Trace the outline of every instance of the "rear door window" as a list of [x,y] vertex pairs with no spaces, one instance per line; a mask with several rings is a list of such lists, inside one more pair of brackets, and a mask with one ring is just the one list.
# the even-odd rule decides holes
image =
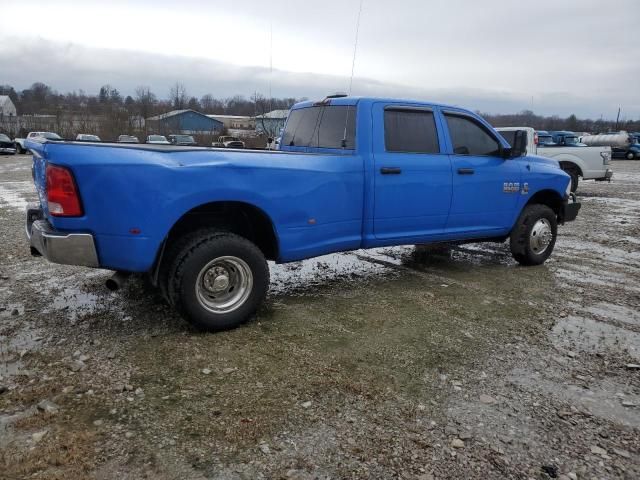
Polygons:
[[494,156],[500,155],[500,144],[485,128],[475,121],[465,116],[450,114],[445,114],[453,146],[453,153],[459,155]]
[[417,110],[387,109],[384,113],[385,145],[386,151],[391,152],[418,153],[426,153],[435,154],[440,152],[434,116],[433,111]]
[[355,148],[355,120],[356,110],[354,106],[328,105],[326,106],[316,106],[292,110],[290,114],[282,138],[281,146],[342,149],[341,148],[351,149]]

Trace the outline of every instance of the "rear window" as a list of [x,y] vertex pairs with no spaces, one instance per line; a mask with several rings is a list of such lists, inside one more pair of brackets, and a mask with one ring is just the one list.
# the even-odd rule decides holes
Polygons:
[[434,154],[440,152],[433,112],[418,110],[401,110],[389,109],[384,111],[385,147],[388,152],[423,153],[430,153]]
[[292,110],[289,116],[282,138],[281,145],[286,146],[309,147],[316,148],[353,149],[355,145],[355,120],[356,110],[354,106],[345,106],[329,105],[327,106],[316,106]]

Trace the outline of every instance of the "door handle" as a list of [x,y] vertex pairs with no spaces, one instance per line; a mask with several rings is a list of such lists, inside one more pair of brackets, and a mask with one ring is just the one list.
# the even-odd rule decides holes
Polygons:
[[391,174],[401,174],[401,169],[396,167],[383,167],[380,169],[380,173],[384,175]]
[[463,175],[467,175],[474,174],[474,169],[472,168],[458,168],[457,173]]

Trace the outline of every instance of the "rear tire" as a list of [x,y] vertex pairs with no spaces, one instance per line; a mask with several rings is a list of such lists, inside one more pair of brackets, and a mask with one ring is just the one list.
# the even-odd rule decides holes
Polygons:
[[269,270],[265,257],[256,245],[239,235],[207,229],[198,231],[190,235],[185,242],[181,242],[178,250],[168,270],[166,292],[169,302],[180,314],[186,320],[199,329],[207,331],[217,331],[235,328],[253,316],[265,298],[269,283]]
[[626,154],[626,158],[629,160],[634,160],[635,158],[635,154],[633,152],[629,152]]
[[510,235],[510,249],[515,260],[522,265],[528,266],[535,265],[539,265],[545,262],[551,254],[555,245],[557,234],[557,219],[556,215],[551,208],[545,205],[537,204],[533,204],[525,207]]

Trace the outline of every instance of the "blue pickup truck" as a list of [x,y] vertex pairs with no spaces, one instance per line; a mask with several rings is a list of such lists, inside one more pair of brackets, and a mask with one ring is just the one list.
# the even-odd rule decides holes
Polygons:
[[33,174],[40,202],[27,210],[26,227],[32,252],[53,262],[116,270],[110,284],[115,289],[125,273],[146,272],[168,301],[184,318],[205,331],[233,328],[251,317],[264,299],[270,282],[267,261],[289,262],[340,251],[384,246],[441,242],[509,241],[512,254],[521,265],[540,265],[550,256],[556,240],[557,225],[576,218],[580,205],[569,191],[570,178],[554,160],[526,155],[526,134],[515,132],[511,146],[482,117],[461,108],[407,100],[327,96],[323,101],[298,103],[292,108],[283,132],[279,151],[224,150],[198,147],[30,141],[28,147],[34,154]]

